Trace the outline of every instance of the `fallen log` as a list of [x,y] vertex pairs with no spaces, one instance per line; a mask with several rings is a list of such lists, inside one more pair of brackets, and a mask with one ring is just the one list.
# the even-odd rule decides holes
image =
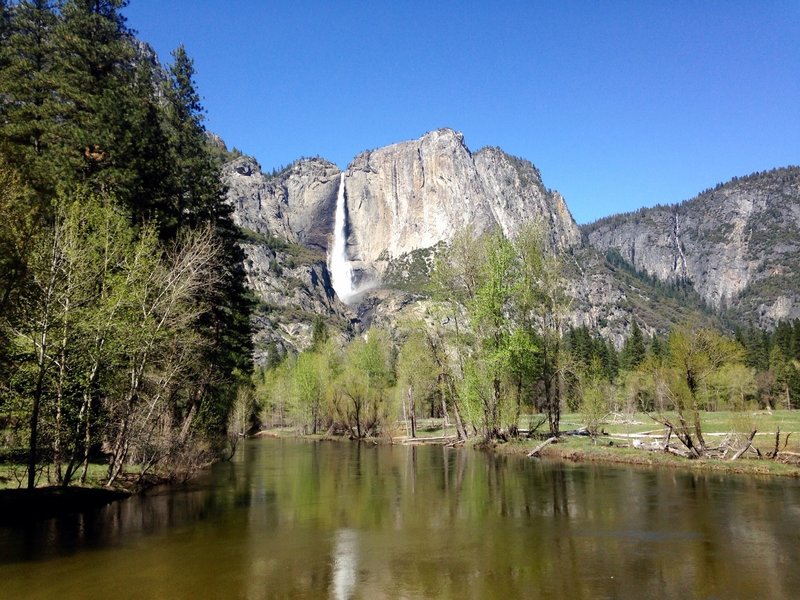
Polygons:
[[541,450],[545,448],[549,444],[557,441],[557,437],[554,436],[549,438],[542,443],[535,447],[532,451],[527,454],[527,457],[539,457]]
[[447,444],[452,442],[457,439],[455,436],[439,436],[435,437],[428,437],[406,438],[402,439],[401,443],[405,445],[413,445],[436,444]]
[[581,428],[565,431],[561,431],[559,435],[582,436],[589,436],[591,435],[587,427],[581,427]]
[[680,450],[675,448],[671,446],[666,446],[662,451],[666,453],[670,453],[683,458],[688,458],[686,459],[692,458],[692,454],[689,452]]

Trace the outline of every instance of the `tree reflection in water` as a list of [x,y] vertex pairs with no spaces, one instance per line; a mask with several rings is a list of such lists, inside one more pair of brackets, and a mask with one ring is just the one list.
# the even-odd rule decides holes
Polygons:
[[105,598],[114,589],[133,590],[138,597],[202,598],[480,598],[567,597],[571,598],[714,597],[791,597],[800,586],[800,576],[792,563],[800,529],[800,486],[796,480],[731,477],[664,470],[557,464],[439,447],[399,447],[344,443],[263,439],[247,441],[232,464],[220,464],[189,486],[159,489],[88,514],[0,531],[0,573],[3,597]]

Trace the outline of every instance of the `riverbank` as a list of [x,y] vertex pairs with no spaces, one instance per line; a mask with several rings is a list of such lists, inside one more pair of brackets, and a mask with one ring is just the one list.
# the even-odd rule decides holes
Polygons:
[[81,485],[76,483],[65,487],[56,485],[55,478],[47,467],[39,475],[36,488],[30,490],[24,487],[25,466],[18,464],[0,464],[0,526],[36,521],[64,515],[94,510],[114,501],[126,498],[169,481],[165,478],[149,475],[142,480],[137,472],[129,472],[122,475],[112,487],[106,487],[105,482],[108,466],[101,463],[91,463],[85,484]]
[[[740,412],[722,411],[703,413],[701,417],[707,442],[712,446],[737,435],[736,431],[757,430],[751,450],[735,460],[715,458],[689,459],[662,451],[666,430],[644,413],[618,414],[608,416],[600,426],[604,433],[595,440],[583,435],[564,435],[541,450],[539,458],[577,463],[620,464],[647,467],[661,467],[727,474],[743,474],[800,477],[800,411]],[[365,440],[369,443],[384,443],[418,445],[444,445],[456,441],[455,428],[443,427],[440,419],[419,419],[418,438],[410,438],[402,427],[398,426],[392,436]],[[521,438],[487,444],[473,437],[463,445],[500,454],[526,456],[543,442],[543,438]],[[272,437],[301,437],[305,439],[347,441],[348,437],[320,435],[299,435],[295,430],[279,428],[261,431],[258,435]],[[562,431],[579,430],[584,426],[585,421],[580,413],[567,413],[562,418]],[[781,431],[780,451],[777,460],[763,458],[774,449],[776,429]],[[756,456],[756,449],[762,454],[761,459]],[[673,437],[673,445],[679,442]]]
[[[557,442],[549,444],[539,452],[540,459],[555,460],[576,463],[586,463],[632,465],[647,467],[663,467],[693,471],[712,472],[724,474],[743,474],[800,477],[800,466],[769,459],[743,458],[734,461],[715,458],[688,459],[665,452],[632,447],[626,447],[605,436],[599,437],[596,443],[584,436],[562,436]],[[500,454],[526,456],[541,443],[541,440],[532,440],[524,439],[494,444],[487,450]]]

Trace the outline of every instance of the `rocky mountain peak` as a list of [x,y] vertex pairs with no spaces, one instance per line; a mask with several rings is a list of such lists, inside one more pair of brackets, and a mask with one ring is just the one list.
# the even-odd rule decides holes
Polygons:
[[360,154],[347,169],[345,180],[349,226],[348,248],[358,268],[379,277],[386,262],[417,250],[433,247],[442,242],[448,242],[456,231],[470,224],[479,233],[498,226],[508,236],[514,236],[523,222],[541,218],[550,225],[555,243],[560,247],[579,245],[580,233],[562,198],[544,188],[537,169],[529,162],[508,155],[496,148],[488,148],[473,154],[465,144],[463,135],[451,129],[437,129],[415,140],[398,143]]
[[[335,296],[327,262],[333,246],[336,206],[345,215],[337,235],[348,272],[355,273],[356,303],[367,283],[406,286],[430,266],[431,253],[468,224],[478,233],[498,228],[512,238],[523,223],[534,219],[545,224],[553,249],[569,250],[570,292],[575,301],[572,322],[588,326],[619,342],[633,318],[647,331],[662,330],[707,305],[763,325],[800,315],[800,168],[791,167],[734,179],[681,204],[651,208],[607,218],[579,229],[561,195],[545,186],[539,170],[529,161],[489,146],[472,153],[461,134],[451,129],[437,129],[417,138],[357,154],[344,172],[323,158],[300,159],[280,171],[265,175],[255,159],[243,156],[227,162],[222,173],[236,222],[248,235],[246,268],[251,286],[268,309],[260,335],[281,348],[302,347],[316,313],[346,328],[358,327],[361,308],[344,306]],[[692,301],[658,287],[654,280],[692,288]],[[376,290],[365,306],[384,302]]]
[[[560,195],[545,188],[537,169],[528,161],[508,155],[498,148],[485,148],[473,154],[465,144],[463,134],[447,128],[432,131],[415,140],[401,142],[356,155],[343,175],[335,164],[320,158],[299,160],[277,173],[266,175],[253,158],[243,156],[228,162],[223,169],[223,182],[228,186],[228,200],[234,208],[234,221],[248,233],[252,243],[245,248],[248,258],[246,265],[252,287],[270,307],[279,301],[280,279],[272,265],[281,257],[274,240],[279,240],[315,251],[314,255],[305,257],[322,286],[317,286],[305,273],[293,268],[292,283],[317,298],[313,303],[307,295],[286,296],[286,314],[308,311],[311,305],[321,307],[340,318],[346,318],[346,308],[333,300],[325,259],[332,249],[337,197],[342,199],[345,217],[344,253],[360,290],[368,282],[380,284],[387,267],[419,251],[427,252],[451,240],[456,231],[469,225],[478,233],[497,228],[512,237],[524,222],[536,219],[547,223],[554,247],[567,248],[580,245],[580,232]],[[295,344],[284,336],[281,346]],[[295,249],[294,265],[300,260]]]

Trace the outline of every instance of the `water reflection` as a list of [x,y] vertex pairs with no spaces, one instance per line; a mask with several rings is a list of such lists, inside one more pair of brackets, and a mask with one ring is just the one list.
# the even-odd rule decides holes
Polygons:
[[793,597],[800,580],[792,559],[800,537],[800,488],[794,480],[735,478],[666,471],[553,464],[436,447],[379,447],[346,443],[258,440],[247,442],[233,463],[219,465],[189,487],[157,490],[86,514],[0,531],[0,573],[5,597],[106,598],[112,591],[129,590],[121,596],[185,598],[490,598],[561,597],[579,598],[704,597]]

